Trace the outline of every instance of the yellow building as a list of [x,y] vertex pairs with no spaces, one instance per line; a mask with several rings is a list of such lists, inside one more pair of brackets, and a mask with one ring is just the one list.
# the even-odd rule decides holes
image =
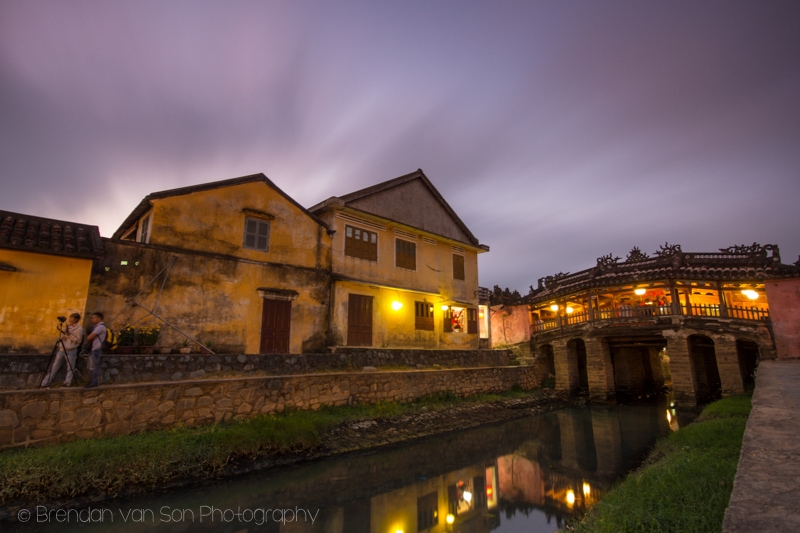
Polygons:
[[330,305],[330,339],[337,346],[354,346],[479,349],[481,336],[488,339],[488,311],[479,305],[478,255],[490,249],[479,242],[422,172],[418,171],[341,197],[333,197],[309,209],[333,230],[332,255],[333,288]]
[[98,227],[8,212],[0,210],[0,353],[46,353],[51,351],[58,336],[56,329],[58,316],[65,316],[74,312],[85,314],[89,283],[93,260],[103,253]]
[[92,307],[104,310],[111,327],[118,329],[129,324],[162,326],[158,345],[176,348],[187,335],[217,352],[234,353],[295,353],[321,351],[326,347],[331,261],[330,257],[331,237],[327,226],[277,187],[263,173],[239,178],[153,193],[146,197],[105,244],[105,256],[93,273],[90,301]]

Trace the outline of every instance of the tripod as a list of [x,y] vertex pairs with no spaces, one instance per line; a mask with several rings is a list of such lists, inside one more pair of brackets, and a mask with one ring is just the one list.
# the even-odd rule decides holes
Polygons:
[[[40,384],[40,387],[49,388],[54,375],[60,368],[60,362],[57,369],[54,368],[57,362],[56,358],[60,351],[62,352],[67,366],[67,372],[72,375],[74,379],[77,373],[70,358],[69,353],[64,344],[62,337],[65,333],[60,324],[55,327],[59,331],[59,335],[55,343],[47,366],[46,379],[47,385]],[[77,356],[76,358],[76,365],[77,363]]]

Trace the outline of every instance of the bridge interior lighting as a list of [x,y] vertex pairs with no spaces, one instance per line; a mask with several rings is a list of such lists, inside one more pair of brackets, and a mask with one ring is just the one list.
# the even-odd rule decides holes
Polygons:
[[645,288],[638,288],[633,292],[637,295],[640,296],[644,295],[647,291]]
[[550,310],[554,312],[558,311],[559,310],[559,306],[556,304],[554,304],[550,306]]
[[566,309],[567,314],[572,314],[574,312],[574,308],[569,306]]
[[755,300],[759,298],[759,296],[758,292],[752,289],[744,289],[746,290],[742,290],[742,294],[746,296],[747,298],[751,300]]

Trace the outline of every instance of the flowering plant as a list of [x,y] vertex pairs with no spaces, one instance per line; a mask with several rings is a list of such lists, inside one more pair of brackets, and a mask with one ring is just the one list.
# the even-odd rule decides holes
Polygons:
[[118,335],[119,339],[117,343],[121,346],[154,346],[156,343],[160,334],[160,326],[148,326],[136,328],[132,325],[128,325],[121,330]]
[[136,330],[134,326],[128,325],[121,330],[118,334],[118,346],[134,346],[136,341]]
[[160,326],[146,326],[148,327],[143,327],[138,330],[138,344],[141,346],[154,346],[158,339],[160,332]]

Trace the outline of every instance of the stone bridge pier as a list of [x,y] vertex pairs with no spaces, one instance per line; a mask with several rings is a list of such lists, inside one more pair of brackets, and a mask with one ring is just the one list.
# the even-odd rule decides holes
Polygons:
[[532,342],[534,353],[552,353],[557,390],[588,393],[593,401],[603,402],[616,397],[641,395],[658,391],[670,385],[677,403],[689,405],[743,392],[753,386],[755,370],[759,359],[773,359],[775,354],[770,334],[766,328],[737,331],[733,328],[697,329],[684,327],[650,331],[647,335],[631,336],[614,336],[589,329],[541,343]]

